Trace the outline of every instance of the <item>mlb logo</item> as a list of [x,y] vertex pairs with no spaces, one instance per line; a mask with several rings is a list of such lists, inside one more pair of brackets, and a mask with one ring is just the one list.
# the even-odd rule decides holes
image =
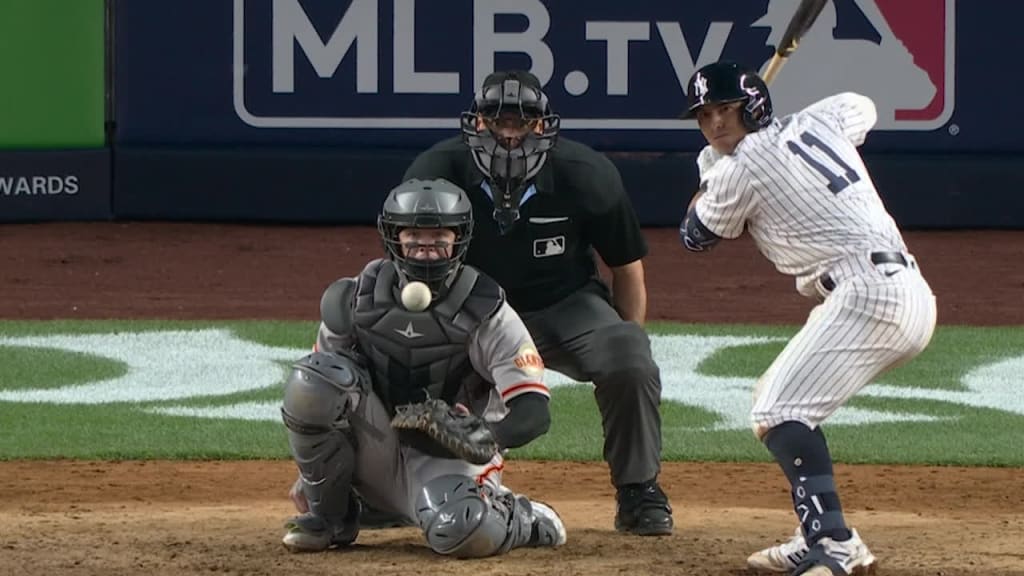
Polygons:
[[565,239],[564,235],[554,237],[535,239],[533,245],[534,258],[541,258],[555,256],[564,254],[565,250]]
[[[954,112],[955,32],[955,0],[835,0],[826,4],[819,17],[771,86],[770,91],[776,114],[780,116],[797,111],[822,98],[839,92],[854,91],[872,98],[878,110],[877,130],[930,130],[944,126]],[[780,40],[801,0],[769,0],[765,14],[751,25],[753,29],[769,28],[766,44],[775,47]]]

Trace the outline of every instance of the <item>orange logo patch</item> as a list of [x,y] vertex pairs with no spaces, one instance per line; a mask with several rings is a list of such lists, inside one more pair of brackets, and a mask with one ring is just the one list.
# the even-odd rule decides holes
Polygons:
[[514,359],[515,366],[529,372],[538,372],[544,370],[544,364],[542,359],[538,352],[532,347],[526,346],[521,349],[519,353]]

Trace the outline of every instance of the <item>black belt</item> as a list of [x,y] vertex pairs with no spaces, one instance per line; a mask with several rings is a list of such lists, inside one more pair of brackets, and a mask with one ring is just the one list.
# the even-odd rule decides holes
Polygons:
[[[899,252],[884,251],[882,252],[872,252],[870,255],[871,262],[876,265],[889,263],[894,264],[899,264],[905,267],[909,267],[909,262],[903,253]],[[835,282],[827,272],[820,277],[821,286],[828,292],[832,292],[836,286]]]

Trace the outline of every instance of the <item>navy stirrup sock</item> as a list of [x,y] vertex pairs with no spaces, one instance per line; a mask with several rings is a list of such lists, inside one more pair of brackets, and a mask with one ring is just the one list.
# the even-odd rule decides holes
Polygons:
[[780,465],[791,485],[794,508],[799,519],[809,546],[826,536],[838,541],[848,540],[852,535],[845,523],[839,498],[835,487],[832,462],[825,438],[819,427],[812,430],[800,422],[788,421],[770,430],[764,439],[764,443]]

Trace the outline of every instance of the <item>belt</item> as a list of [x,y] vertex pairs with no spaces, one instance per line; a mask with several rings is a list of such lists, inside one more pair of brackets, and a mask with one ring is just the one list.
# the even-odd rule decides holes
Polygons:
[[[870,257],[871,263],[877,265],[890,263],[893,264],[899,264],[905,267],[909,267],[909,262],[903,253],[899,252],[883,251],[881,252],[871,252]],[[831,292],[836,288],[836,283],[828,273],[824,273],[819,280],[821,285],[827,292]]]

